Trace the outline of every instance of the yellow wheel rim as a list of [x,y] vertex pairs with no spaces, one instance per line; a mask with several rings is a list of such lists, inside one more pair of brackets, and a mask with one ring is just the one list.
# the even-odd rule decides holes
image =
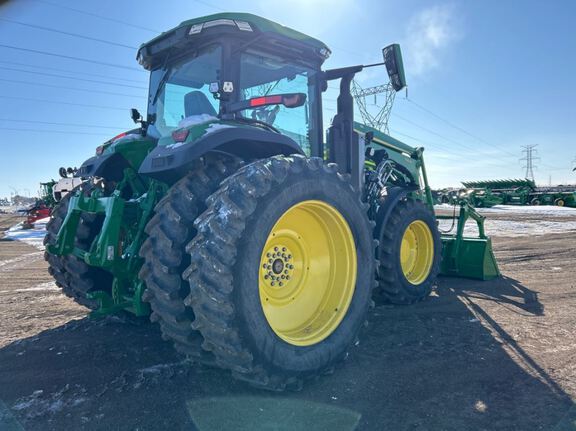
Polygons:
[[434,257],[434,246],[432,234],[427,224],[420,220],[416,220],[409,225],[405,231],[402,240],[400,254],[400,260],[403,273],[406,279],[412,284],[417,285],[422,283],[429,275],[432,265]]
[[259,273],[259,291],[261,303],[265,316],[272,330],[283,340],[293,345],[308,346],[321,342],[337,328],[346,314],[354,293],[357,271],[357,258],[354,238],[347,222],[336,208],[324,202],[316,200],[309,200],[298,203],[286,211],[278,220],[270,232],[262,252]]

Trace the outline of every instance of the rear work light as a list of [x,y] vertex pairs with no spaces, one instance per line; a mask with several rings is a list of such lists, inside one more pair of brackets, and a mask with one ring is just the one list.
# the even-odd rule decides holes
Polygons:
[[237,27],[239,30],[244,31],[252,32],[253,30],[249,22],[229,19],[219,19],[211,21],[195,24],[190,27],[188,34],[192,35],[201,33],[203,29],[219,26],[230,26]]

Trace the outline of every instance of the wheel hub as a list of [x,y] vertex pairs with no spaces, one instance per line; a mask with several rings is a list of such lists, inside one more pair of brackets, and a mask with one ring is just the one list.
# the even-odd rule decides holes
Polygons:
[[289,283],[293,276],[294,271],[293,256],[289,248],[280,244],[269,248],[266,252],[263,258],[263,263],[261,268],[262,276],[268,287],[284,287]]

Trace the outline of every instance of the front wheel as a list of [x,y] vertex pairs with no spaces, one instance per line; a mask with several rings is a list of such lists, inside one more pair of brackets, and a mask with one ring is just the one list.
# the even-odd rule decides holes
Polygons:
[[358,195],[345,178],[338,174],[335,165],[325,165],[321,159],[309,159],[299,156],[279,156],[252,163],[224,181],[220,190],[210,197],[208,210],[196,220],[198,235],[188,246],[192,264],[183,276],[190,282],[190,294],[186,301],[194,310],[195,319],[193,326],[201,332],[205,340],[204,347],[214,353],[218,365],[231,370],[236,377],[266,389],[281,390],[289,386],[298,387],[304,378],[324,372],[345,356],[366,320],[374,282],[374,264],[372,228]]
[[562,207],[565,206],[565,201],[561,198],[559,198],[554,201],[554,205]]
[[377,220],[377,232],[379,232],[379,246],[378,250],[379,268],[378,272],[379,286],[376,292],[376,297],[397,304],[409,304],[420,301],[429,295],[440,269],[441,247],[441,241],[433,212],[421,201],[406,199],[397,203],[383,226],[381,220]]

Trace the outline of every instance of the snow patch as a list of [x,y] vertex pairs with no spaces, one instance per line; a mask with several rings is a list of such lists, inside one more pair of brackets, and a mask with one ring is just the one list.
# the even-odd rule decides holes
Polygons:
[[142,138],[142,135],[138,134],[127,134],[115,140],[114,143],[121,141],[131,141],[138,140]]
[[205,135],[212,133],[219,130],[230,128],[234,128],[234,126],[230,125],[216,123],[212,123],[205,131]]
[[[538,236],[548,234],[561,233],[565,233],[569,231],[576,231],[576,221],[552,221],[540,220],[518,221],[485,219],[485,231],[488,236],[512,237],[525,236]],[[469,220],[466,224],[464,231],[465,236],[478,237],[478,231],[476,223]],[[439,226],[440,230],[445,231],[449,229],[452,224],[451,220],[439,220]],[[451,233],[455,233],[456,229],[456,222],[454,228]]]
[[201,114],[199,115],[195,115],[187,117],[181,120],[178,124],[178,128],[182,128],[194,126],[206,123],[212,121],[218,121],[218,118],[208,114]]
[[43,240],[46,234],[46,224],[51,218],[44,218],[35,222],[32,229],[23,229],[21,222],[4,232],[5,237],[14,240],[18,240],[31,245],[40,250],[44,250]]
[[24,412],[29,419],[53,415],[67,408],[75,407],[87,401],[86,394],[86,390],[82,387],[78,385],[71,386],[68,384],[63,388],[55,393],[45,394],[44,390],[36,390],[31,395],[19,399],[11,408],[16,411]]
[[[474,208],[481,214],[523,214],[546,215],[557,216],[576,215],[576,208],[553,206],[548,205],[534,206],[506,205],[497,205],[490,208]],[[453,211],[454,206],[449,204],[439,204],[434,206],[435,209]],[[459,206],[456,206],[456,212],[458,215]]]

